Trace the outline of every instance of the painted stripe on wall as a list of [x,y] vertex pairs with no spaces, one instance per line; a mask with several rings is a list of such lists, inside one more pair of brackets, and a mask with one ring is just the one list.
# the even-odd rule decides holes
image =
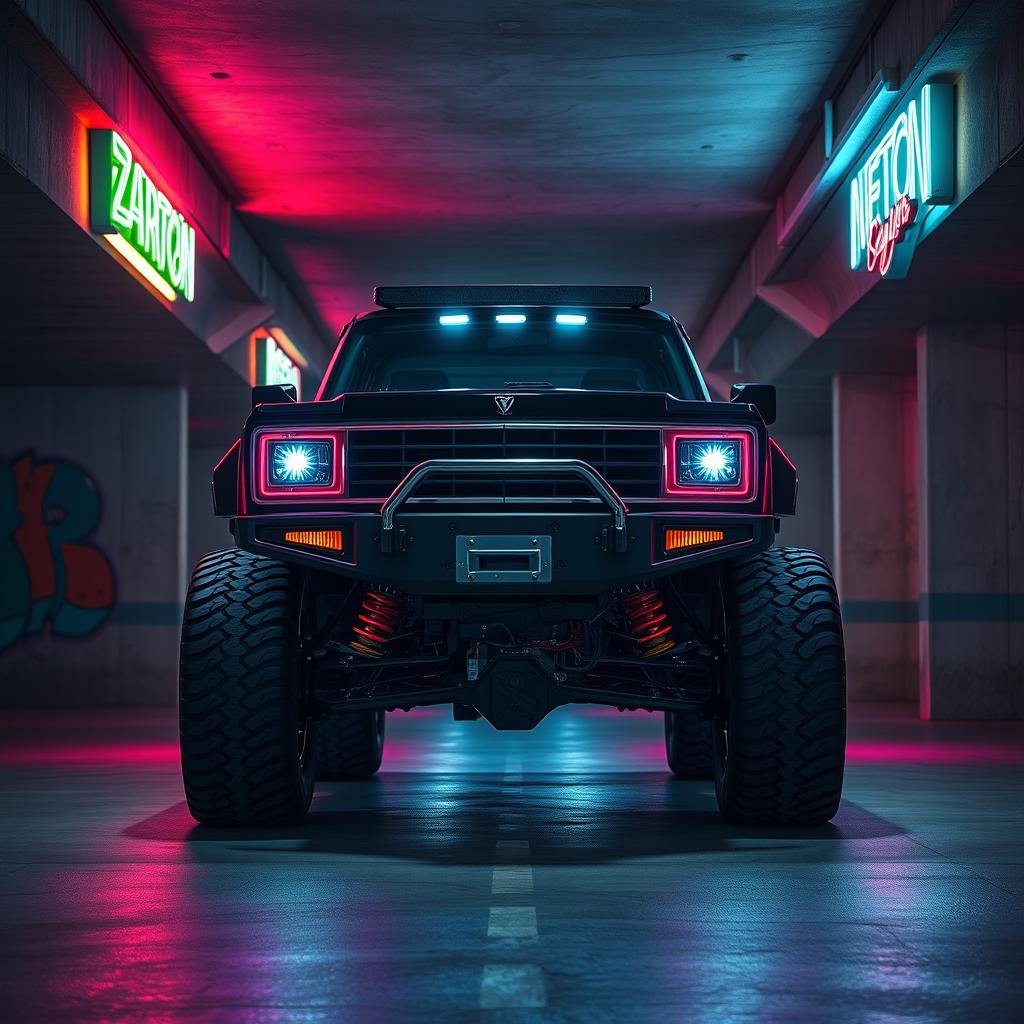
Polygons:
[[128,601],[118,603],[114,610],[111,623],[122,626],[181,626],[183,615],[183,605],[176,602],[142,601]]
[[953,593],[922,593],[918,601],[866,600],[851,600],[842,602],[843,619],[849,623],[886,624],[912,623],[921,621],[938,622],[1013,622],[1024,621],[1024,593]]

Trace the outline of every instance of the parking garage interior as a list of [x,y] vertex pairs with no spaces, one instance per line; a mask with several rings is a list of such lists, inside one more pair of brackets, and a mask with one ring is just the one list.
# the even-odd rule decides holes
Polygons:
[[[0,914],[6,1021],[712,1020],[979,1021],[1016,1019],[1024,992],[1024,829],[1024,15],[1016,0],[734,0],[679,3],[513,0],[256,4],[227,0],[0,0],[0,300],[5,377],[0,383]],[[193,565],[234,540],[211,506],[210,477],[250,414],[253,387],[287,383],[312,401],[347,322],[372,307],[375,285],[651,284],[655,306],[681,321],[714,401],[742,381],[775,385],[779,408],[771,433],[799,471],[797,516],[782,520],[777,544],[817,550],[834,569],[845,634],[848,732],[843,803],[827,825],[788,827],[726,823],[716,814],[714,783],[674,778],[666,765],[661,713],[585,705],[561,706],[530,732],[501,731],[438,706],[389,712],[382,767],[371,780],[322,783],[304,823],[241,830],[197,825],[182,794],[176,710],[182,616]],[[102,154],[139,165],[163,220],[145,245],[195,245],[163,269],[98,216],[94,187]],[[897,188],[872,170],[899,144],[907,147],[900,198],[884,210],[888,248],[863,223],[864,187]]]

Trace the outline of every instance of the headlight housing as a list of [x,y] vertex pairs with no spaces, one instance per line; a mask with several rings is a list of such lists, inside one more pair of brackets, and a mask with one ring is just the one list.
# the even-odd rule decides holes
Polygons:
[[754,432],[744,429],[723,430],[694,428],[665,431],[665,473],[664,488],[667,495],[722,501],[746,501],[753,497],[756,483],[753,458]]
[[340,431],[319,431],[260,432],[257,436],[256,447],[257,451],[255,480],[257,497],[262,500],[289,500],[296,497],[329,497],[341,495],[344,491],[344,433]]

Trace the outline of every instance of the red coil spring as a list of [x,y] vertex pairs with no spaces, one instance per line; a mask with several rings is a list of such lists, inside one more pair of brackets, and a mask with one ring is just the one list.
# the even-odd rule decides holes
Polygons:
[[370,657],[382,657],[386,652],[388,644],[395,634],[405,611],[405,602],[397,593],[380,588],[369,588],[364,594],[361,608],[353,624],[354,637],[351,642],[351,647]]
[[647,585],[639,591],[623,598],[623,608],[633,636],[642,657],[651,657],[670,649],[673,645],[672,632],[673,626],[658,589],[652,585]]

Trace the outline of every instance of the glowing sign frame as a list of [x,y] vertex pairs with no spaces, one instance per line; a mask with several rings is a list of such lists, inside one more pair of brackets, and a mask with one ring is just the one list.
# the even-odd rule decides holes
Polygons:
[[101,236],[149,283],[169,302],[181,297],[190,302],[194,300],[196,236],[195,229],[155,184],[127,143],[117,132],[109,129],[93,129],[89,131],[90,229]]
[[297,400],[301,402],[301,369],[308,364],[286,333],[280,327],[259,328],[251,336],[251,381],[252,385],[290,384],[295,387]]
[[928,83],[893,116],[881,137],[854,174],[849,189],[850,267],[855,270],[878,271],[882,276],[903,277],[907,273],[914,249],[931,207],[951,205],[955,198],[955,86],[947,83]]

